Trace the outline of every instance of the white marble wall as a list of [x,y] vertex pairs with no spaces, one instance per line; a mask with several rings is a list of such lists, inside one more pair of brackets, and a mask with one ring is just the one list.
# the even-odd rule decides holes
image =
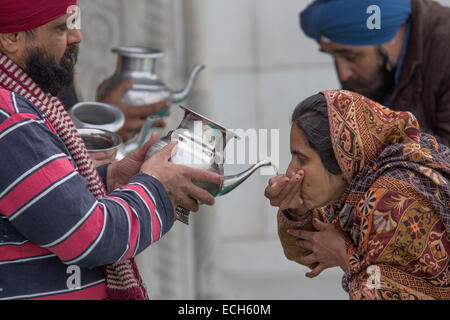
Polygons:
[[[339,87],[330,57],[318,52],[317,43],[305,37],[299,27],[298,14],[310,1],[304,0],[100,0],[92,1],[80,0],[83,10],[84,41],[79,66],[85,98],[92,100],[97,83],[112,72],[116,58],[108,52],[111,47],[124,44],[155,46],[168,52],[161,64],[162,77],[172,86],[182,86],[183,75],[193,63],[206,63],[208,68],[189,103],[207,116],[232,129],[263,128],[280,130],[280,171],[284,171],[289,163],[289,116],[298,102],[321,90]],[[256,174],[235,191],[217,200],[214,208],[205,208],[191,217],[192,225],[188,227],[178,223],[166,237],[139,256],[137,260],[152,299],[347,299],[340,285],[342,271],[335,269],[326,271],[315,279],[307,279],[304,275],[308,269],[286,260],[277,236],[276,212],[262,195],[269,177]],[[245,168],[245,165],[226,165],[226,173],[235,173]],[[173,127],[179,122],[180,114],[174,109],[168,125]],[[445,5],[450,5],[450,0],[441,0]]]

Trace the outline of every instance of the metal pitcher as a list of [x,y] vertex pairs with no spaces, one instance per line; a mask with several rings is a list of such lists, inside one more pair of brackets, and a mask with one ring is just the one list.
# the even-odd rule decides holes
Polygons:
[[[158,152],[173,140],[178,140],[178,145],[177,152],[171,158],[171,162],[217,173],[224,177],[222,185],[218,185],[203,183],[198,183],[198,185],[209,191],[215,197],[222,196],[232,191],[242,183],[258,169],[265,166],[272,166],[271,162],[267,160],[260,161],[242,173],[230,176],[224,176],[224,153],[226,145],[231,139],[239,137],[224,127],[187,108],[180,106],[185,112],[184,117],[177,129],[172,131],[166,136],[151,146],[147,154],[147,159]],[[189,211],[181,207],[176,207],[176,219],[186,224],[189,224]]]
[[[157,59],[163,56],[164,52],[156,49],[141,47],[123,47],[113,48],[112,52],[118,55],[118,59],[115,73],[101,84],[97,90],[97,100],[101,100],[114,87],[124,80],[132,78],[136,80],[134,86],[124,94],[122,99],[123,103],[134,106],[143,106],[167,100],[173,103],[179,103],[185,100],[188,96],[192,88],[194,81],[201,70],[206,67],[202,65],[197,65],[193,68],[183,89],[178,91],[171,91],[160,79],[156,72],[156,65]],[[138,135],[133,139],[125,144],[125,153],[132,152],[141,146],[145,141],[149,133],[150,129],[157,120],[167,114],[168,108],[148,119]]]

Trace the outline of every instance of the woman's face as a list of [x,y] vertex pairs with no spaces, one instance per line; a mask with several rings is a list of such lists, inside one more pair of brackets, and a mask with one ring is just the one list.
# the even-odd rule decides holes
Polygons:
[[310,147],[303,132],[294,124],[291,129],[290,142],[292,158],[286,173],[289,178],[300,170],[304,170],[304,177],[302,182],[301,193],[300,195],[304,202],[304,205],[309,209],[322,207],[338,201],[344,193],[348,185],[343,175],[336,175],[329,173],[323,165],[318,153]]

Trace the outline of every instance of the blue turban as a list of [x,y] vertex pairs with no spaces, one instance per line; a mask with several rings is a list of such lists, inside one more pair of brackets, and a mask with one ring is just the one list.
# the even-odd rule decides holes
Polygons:
[[[411,13],[411,0],[316,0],[303,11],[300,14],[300,24],[305,34],[319,42],[322,35],[335,43],[345,45],[361,46],[368,45],[377,45],[388,42],[393,39],[401,27],[408,19]],[[373,28],[375,12],[379,12],[380,22],[379,28]],[[374,5],[378,6],[377,11],[373,11]]]

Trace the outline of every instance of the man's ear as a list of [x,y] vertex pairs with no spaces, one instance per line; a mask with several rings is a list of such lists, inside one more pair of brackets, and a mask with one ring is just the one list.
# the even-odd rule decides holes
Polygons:
[[390,41],[380,45],[379,47],[382,51],[389,59],[389,66],[394,69],[397,65],[404,45],[406,35],[407,25],[406,23],[401,26],[395,37]]
[[0,46],[2,50],[5,54],[13,54],[18,53],[16,52],[20,50],[21,34],[19,33],[3,33],[5,34],[0,34]]
[[387,44],[383,44],[378,46],[377,47],[379,51],[381,55],[382,53],[387,59],[386,69],[390,72],[395,69],[397,65],[400,57],[392,53],[392,50],[389,50],[389,46]]
[[23,68],[25,52],[27,41],[25,32],[19,32],[17,33],[10,33],[0,34],[0,51],[10,58],[17,64]]

